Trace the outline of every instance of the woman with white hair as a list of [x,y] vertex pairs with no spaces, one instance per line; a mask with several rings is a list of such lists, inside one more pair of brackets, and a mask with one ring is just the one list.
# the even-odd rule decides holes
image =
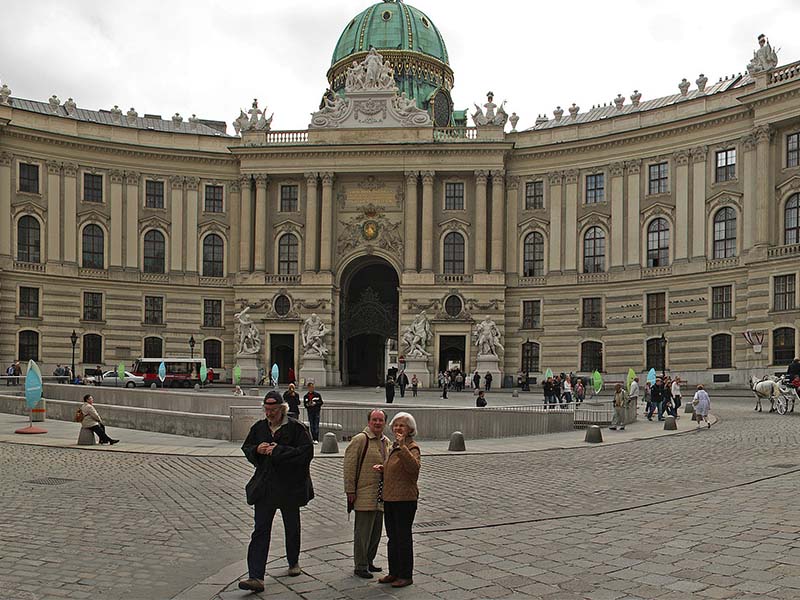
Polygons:
[[412,526],[417,508],[419,492],[417,484],[420,468],[420,449],[413,439],[417,433],[415,420],[413,416],[403,411],[395,415],[389,424],[394,436],[394,443],[383,465],[374,465],[374,470],[383,472],[383,496],[385,526],[388,538],[388,553],[389,571],[387,575],[379,579],[378,583],[389,584],[396,588],[405,587],[412,584],[413,554]]

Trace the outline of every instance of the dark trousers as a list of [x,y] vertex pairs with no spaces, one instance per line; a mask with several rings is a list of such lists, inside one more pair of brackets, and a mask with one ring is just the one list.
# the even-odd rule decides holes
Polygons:
[[309,427],[311,431],[312,440],[319,441],[319,434],[320,414],[319,410],[314,412],[309,412],[308,415]]
[[485,384],[485,391],[489,392],[491,388],[491,381],[487,381]]
[[412,396],[417,398],[418,390],[417,386],[412,386]]
[[[266,565],[268,559],[272,525],[276,512],[278,508],[266,502],[260,502],[255,504],[255,524],[248,550],[247,558],[249,577],[255,579],[264,580]],[[301,540],[300,514],[299,507],[291,508],[280,508],[285,530],[285,542],[287,559],[289,566],[298,565]]]
[[388,539],[387,545],[389,574],[401,579],[412,579],[413,565],[413,551],[412,526],[417,508],[417,501],[401,501],[397,502],[384,502],[384,514],[385,526]]
[[386,398],[386,403],[393,403],[394,397],[395,395],[394,388],[393,386],[391,387],[387,387],[386,390],[385,394]]
[[112,440],[106,433],[104,425],[99,424],[89,428],[98,436],[100,443],[108,443]]
[[406,387],[405,385],[401,385],[399,386],[400,392],[400,396],[403,397],[405,396],[405,391]]

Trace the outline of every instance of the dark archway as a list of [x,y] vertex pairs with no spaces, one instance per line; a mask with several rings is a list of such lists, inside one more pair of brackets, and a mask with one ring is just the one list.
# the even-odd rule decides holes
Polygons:
[[289,383],[289,371],[294,369],[294,335],[290,334],[270,334],[270,363],[269,368],[271,369],[273,364],[277,364],[279,369],[279,383],[284,384]]
[[440,339],[439,364],[439,371],[445,371],[450,369],[450,366],[458,366],[462,373],[465,372],[466,367],[465,363],[466,347],[466,336],[462,335],[442,335]]
[[383,384],[388,366],[386,362],[386,339],[398,340],[399,279],[396,270],[384,259],[373,255],[357,259],[347,266],[341,280],[340,329],[340,345],[339,349],[341,376],[343,385],[372,386]]

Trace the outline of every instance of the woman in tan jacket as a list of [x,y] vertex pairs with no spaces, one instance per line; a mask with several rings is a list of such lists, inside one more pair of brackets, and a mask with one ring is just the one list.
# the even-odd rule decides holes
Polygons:
[[108,443],[113,445],[119,442],[119,440],[110,438],[105,431],[105,426],[99,414],[93,405],[93,398],[91,394],[86,394],[83,399],[83,404],[80,411],[84,414],[81,424],[82,428],[91,429],[98,437],[101,445]]
[[389,583],[394,587],[404,587],[412,584],[413,556],[412,526],[417,507],[419,492],[417,484],[420,468],[420,449],[413,439],[416,434],[416,423],[412,415],[401,411],[395,415],[390,424],[395,439],[388,456],[383,465],[375,465],[375,470],[383,472],[384,481],[383,492],[385,526],[388,538],[388,552],[389,574],[379,579],[379,583]]

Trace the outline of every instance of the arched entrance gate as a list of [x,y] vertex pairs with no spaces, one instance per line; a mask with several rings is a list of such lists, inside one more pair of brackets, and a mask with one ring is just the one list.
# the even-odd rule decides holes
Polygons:
[[375,386],[384,382],[387,368],[386,359],[387,340],[396,347],[398,337],[399,281],[397,273],[387,260],[375,256],[367,256],[355,260],[347,266],[341,280],[339,355],[342,381],[343,385],[360,386]]

